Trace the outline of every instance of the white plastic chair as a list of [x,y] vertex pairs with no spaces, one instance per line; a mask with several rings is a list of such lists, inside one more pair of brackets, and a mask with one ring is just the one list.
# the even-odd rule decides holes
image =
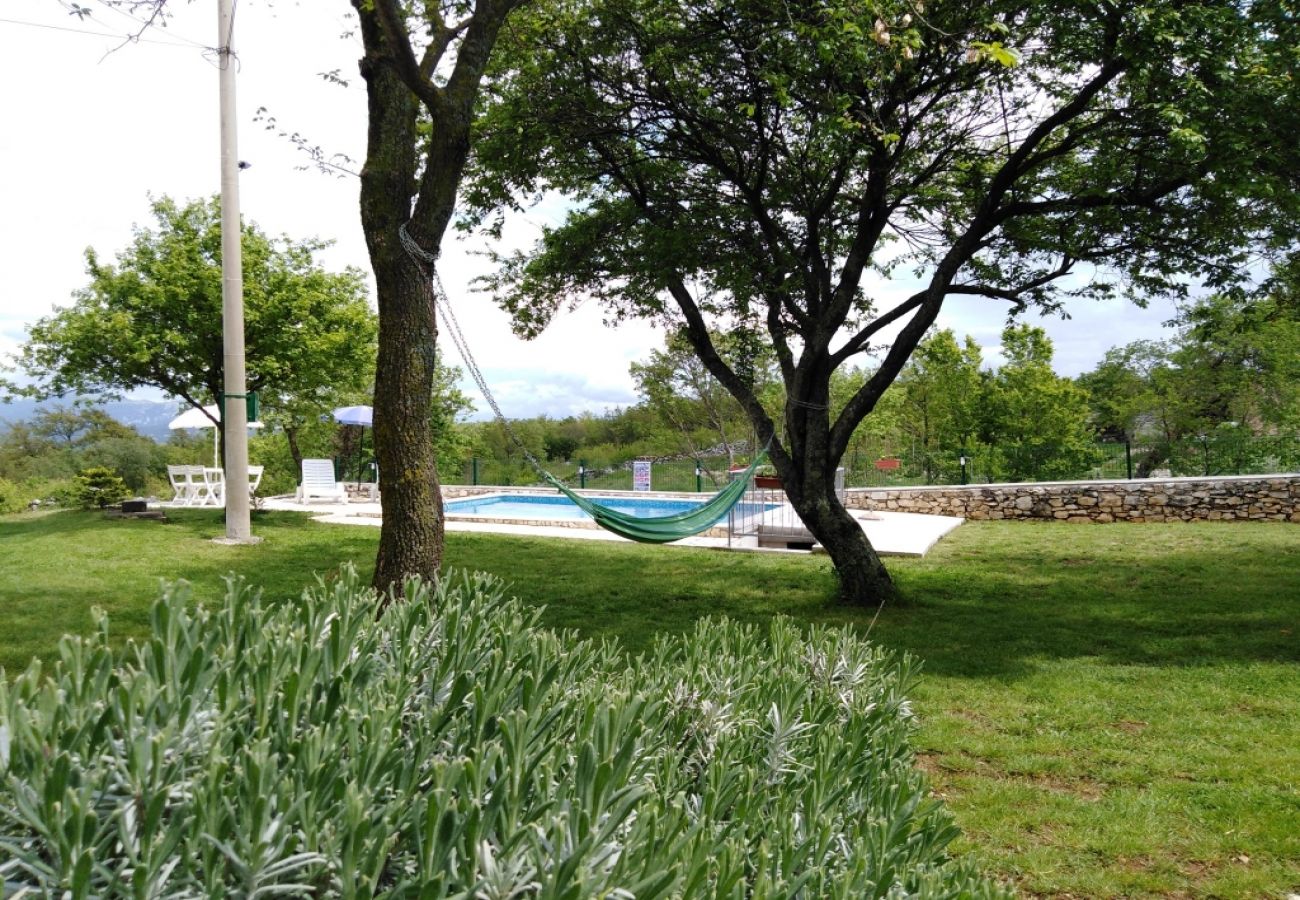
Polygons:
[[191,506],[200,504],[206,490],[203,466],[185,465],[176,466],[168,465],[168,476],[175,495],[168,504],[172,506]]
[[202,483],[199,488],[199,497],[197,505],[206,506],[224,506],[224,472],[221,468],[209,467],[202,467]]
[[260,465],[250,465],[248,468],[249,492],[251,497],[256,491],[262,477],[264,470],[264,466]]
[[296,502],[307,503],[314,499],[322,499],[347,503],[348,497],[344,484],[336,480],[333,461],[328,459],[302,459],[302,479],[296,494]]
[[170,485],[174,493],[173,497],[168,504],[174,506],[180,505],[184,500],[188,489],[187,476],[184,472],[185,467],[180,466],[168,465],[167,470]]

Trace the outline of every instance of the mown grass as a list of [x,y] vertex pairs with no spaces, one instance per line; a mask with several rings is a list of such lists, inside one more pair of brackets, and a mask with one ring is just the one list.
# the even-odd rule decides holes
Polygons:
[[[961,847],[1027,894],[1064,897],[1149,896],[1283,897],[1300,889],[1300,536],[1295,526],[1243,524],[1071,526],[975,522],[962,527],[922,560],[891,560],[902,600],[883,609],[871,637],[925,661],[919,696],[921,761],[965,832]],[[140,636],[159,578],[187,578],[202,600],[219,596],[222,575],[233,570],[290,601],[311,578],[352,560],[368,575],[377,535],[375,529],[315,524],[293,513],[260,513],[253,526],[265,543],[252,547],[222,547],[207,540],[221,531],[219,511],[177,511],[167,523],[105,520],[96,513],[0,518],[0,663],[11,671],[52,650],[60,633],[87,630],[92,603],[110,609],[117,632]],[[802,621],[866,626],[875,611],[834,606],[834,577],[825,559],[451,533],[447,562],[497,573],[527,602],[546,605],[545,622],[619,640],[635,654],[661,632],[684,630],[703,614],[756,622],[781,612]]]

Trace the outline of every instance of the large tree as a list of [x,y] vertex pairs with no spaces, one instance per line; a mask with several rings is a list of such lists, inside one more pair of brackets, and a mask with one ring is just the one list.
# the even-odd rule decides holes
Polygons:
[[432,287],[437,253],[452,217],[470,146],[479,89],[494,45],[509,14],[527,0],[431,0],[410,5],[391,0],[352,0],[360,20],[365,53],[360,65],[368,90],[368,143],[361,179],[361,218],[377,286],[380,330],[374,397],[375,448],[384,489],[381,495],[383,518],[373,584],[380,589],[399,588],[407,576],[437,577],[444,543],[442,504],[430,419],[435,373],[437,325]]
[[[835,561],[845,600],[873,603],[891,588],[888,573],[834,493],[833,473],[856,427],[876,406],[950,296],[978,296],[1014,309],[1055,309],[1075,297],[1184,291],[1189,279],[1228,284],[1252,243],[1294,241],[1300,120],[1294,48],[1300,42],[1293,0],[1189,0],[1131,4],[1037,0],[808,0],[576,0],[534,15],[512,38],[476,150],[479,176],[471,196],[484,215],[550,189],[570,197],[573,211],[529,253],[506,264],[497,286],[523,329],[540,329],[559,306],[595,296],[622,315],[675,318],[712,374],[739,400],[772,453],[792,504]],[[738,323],[765,329],[779,361],[788,399],[782,416],[771,418],[710,337]],[[829,395],[832,374],[872,349],[882,358],[836,416]],[[880,291],[882,283],[905,274],[910,295]]]
[[[108,264],[92,248],[86,251],[89,285],[75,294],[73,303],[34,324],[16,362],[34,381],[25,392],[38,396],[85,394],[116,396],[139,388],[155,388],[196,408],[216,402],[223,389],[220,210],[217,200],[197,200],[182,205],[166,197],[153,201],[154,228],[136,227],[133,242]],[[307,409],[318,417],[343,392],[368,383],[375,350],[376,326],[360,271],[326,272],[313,258],[326,244],[318,240],[295,241],[268,236],[252,223],[243,226],[242,243],[248,389],[259,393],[269,415]]]

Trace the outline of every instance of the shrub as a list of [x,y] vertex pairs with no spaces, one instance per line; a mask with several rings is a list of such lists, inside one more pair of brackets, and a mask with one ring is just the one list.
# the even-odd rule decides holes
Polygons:
[[28,501],[23,497],[22,492],[18,486],[0,477],[0,514],[5,514],[19,512],[27,508]]
[[35,497],[42,499],[43,505],[47,502],[57,507],[66,508],[72,508],[80,505],[80,485],[74,477],[73,479],[51,480],[36,483],[40,490],[33,491]]
[[152,609],[152,639],[114,652],[102,612],[92,638],[65,638],[48,675],[38,661],[10,684],[0,677],[0,858],[6,889],[72,897],[301,895],[541,898],[992,896],[1000,892],[944,851],[956,830],[912,766],[905,690],[912,672],[846,632],[817,630],[805,637],[786,620],[775,623],[766,648],[753,629],[707,622],[689,639],[666,640],[630,666],[613,648],[547,632],[485,575],[448,578],[431,591],[415,582],[375,620],[375,600],[349,568],[337,582],[307,590],[299,602],[270,603],[233,580],[222,605],[194,609],[185,585],[170,587]]
[[75,496],[77,492],[74,482],[65,480],[30,479],[15,483],[0,478],[0,513],[10,513],[27,511],[35,500],[41,508],[76,505]]
[[120,502],[131,495],[124,481],[113,470],[102,467],[92,467],[80,471],[75,479],[77,503],[84,509],[98,508],[103,509]]

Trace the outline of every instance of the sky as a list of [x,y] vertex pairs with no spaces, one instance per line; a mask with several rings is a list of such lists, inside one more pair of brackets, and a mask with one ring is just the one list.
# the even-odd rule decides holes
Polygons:
[[[6,0],[0,7],[0,203],[0,358],[7,358],[23,343],[28,325],[70,303],[73,292],[87,283],[83,252],[91,246],[107,261],[130,244],[133,226],[151,227],[150,197],[167,195],[181,202],[219,192],[218,73],[211,47],[217,43],[216,0],[174,1],[175,15],[165,28],[150,28],[135,42],[140,23],[96,0]],[[369,271],[358,211],[358,178],[328,176],[308,167],[308,157],[280,132],[299,133],[308,143],[359,161],[364,157],[365,91],[355,65],[362,52],[345,0],[239,0],[235,24],[239,158],[249,163],[240,180],[241,212],[268,233],[334,241],[318,259],[330,271],[352,266]],[[663,333],[643,322],[606,327],[595,303],[559,315],[541,336],[529,342],[513,336],[507,316],[469,282],[486,271],[484,239],[447,237],[439,270],[468,343],[506,416],[517,417],[601,412],[638,401],[628,366],[662,345]],[[1056,347],[1055,370],[1071,376],[1093,368],[1108,348],[1139,339],[1167,337],[1171,306],[1141,309],[1116,301],[1073,306],[1071,320],[1028,318],[1046,328]],[[1006,307],[986,300],[958,298],[948,303],[938,325],[973,336],[995,366]],[[512,220],[504,238],[505,248],[528,246],[559,207],[551,205]],[[490,412],[468,378],[465,387],[483,418]],[[878,287],[883,297],[907,295],[912,286]],[[258,120],[262,109],[279,125],[274,131]],[[331,71],[349,83],[345,88],[321,76]],[[90,10],[88,19],[71,14],[76,5]],[[459,364],[448,341],[445,352]]]

